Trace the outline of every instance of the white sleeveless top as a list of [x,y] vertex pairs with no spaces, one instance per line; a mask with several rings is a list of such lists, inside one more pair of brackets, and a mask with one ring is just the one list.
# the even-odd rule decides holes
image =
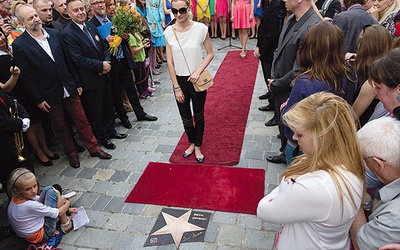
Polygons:
[[189,71],[182,53],[171,26],[167,27],[164,32],[165,38],[171,48],[172,52],[174,66],[177,76],[190,76],[201,64],[203,60],[202,55],[202,50],[205,39],[208,31],[208,27],[202,23],[195,22],[192,26],[187,32],[181,32],[175,31],[186,58],[187,64],[189,65],[190,71]]

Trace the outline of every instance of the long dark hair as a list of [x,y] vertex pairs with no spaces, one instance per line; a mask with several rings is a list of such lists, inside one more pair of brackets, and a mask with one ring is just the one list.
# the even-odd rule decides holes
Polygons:
[[343,88],[342,88],[344,76],[346,76],[350,70],[346,65],[344,57],[344,40],[343,33],[340,29],[329,22],[320,22],[312,26],[304,38],[299,47],[298,54],[297,56],[300,68],[298,75],[292,84],[297,80],[297,78],[308,73],[310,79],[317,79],[325,82],[332,86],[336,94],[343,94]]
[[0,27],[0,32],[4,35],[5,39],[6,49],[7,51],[9,49],[8,42],[8,38],[3,29]]

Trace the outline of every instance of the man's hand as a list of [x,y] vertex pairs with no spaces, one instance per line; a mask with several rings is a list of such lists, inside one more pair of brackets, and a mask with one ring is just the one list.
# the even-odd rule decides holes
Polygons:
[[106,38],[107,42],[109,43],[113,42],[114,38],[114,35],[108,35]]
[[37,104],[37,106],[38,108],[47,113],[49,113],[49,109],[51,108],[49,104],[45,101],[41,102],[43,103]]
[[268,79],[268,83],[267,84],[269,91],[271,91],[272,93],[270,86],[274,80],[272,79]]
[[111,69],[111,63],[108,61],[103,61],[103,70],[100,74],[99,72],[99,75],[103,75],[108,73]]
[[83,88],[82,87],[78,87],[77,90],[79,96],[81,96],[83,92]]
[[256,59],[259,59],[261,55],[259,51],[259,47],[256,47],[253,54]]

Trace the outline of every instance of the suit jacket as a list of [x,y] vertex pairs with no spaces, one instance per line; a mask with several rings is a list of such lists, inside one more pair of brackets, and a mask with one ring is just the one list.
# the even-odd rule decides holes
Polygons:
[[300,43],[305,35],[306,35],[310,26],[321,21],[320,17],[315,12],[312,5],[308,10],[296,23],[291,29],[287,31],[290,21],[296,17],[292,14],[289,18],[283,28],[279,38],[278,47],[274,54],[271,75],[275,81],[271,84],[271,91],[275,94],[281,94],[290,91],[290,84],[294,78],[294,75],[299,71],[299,67],[296,61],[297,53]]
[[63,29],[64,29],[61,23],[60,23],[56,21],[53,21],[48,25],[47,26],[43,24],[43,28],[51,28],[57,30],[61,34],[63,33]]
[[53,55],[54,61],[28,32],[25,32],[12,43],[16,65],[20,67],[21,71],[20,77],[24,87],[28,91],[29,95],[34,103],[38,104],[46,100],[50,105],[53,103],[61,103],[64,95],[63,87],[65,87],[71,96],[77,96],[77,92],[76,87],[80,85],[79,79],[59,32],[53,29],[45,29],[49,36],[48,41]]
[[357,53],[358,43],[358,38],[362,30],[365,25],[369,25],[378,24],[378,22],[369,14],[365,11],[361,5],[358,4],[351,6],[348,10],[338,14],[333,18],[333,24],[339,27],[343,31],[344,35],[344,45],[345,53],[349,52],[353,53]]
[[[124,57],[126,60],[128,64],[130,69],[133,70],[137,68],[137,66],[135,62],[129,49],[127,41],[123,40],[122,41],[122,48]],[[96,17],[95,16],[88,21],[98,27],[102,25]],[[107,16],[110,21],[112,17],[111,16]],[[108,46],[108,43],[107,44]]]
[[280,0],[272,0],[264,9],[263,15],[261,19],[261,22],[258,29],[258,33],[257,46],[261,55],[261,59],[265,59],[267,62],[272,63],[273,55],[274,52],[277,47],[280,32],[279,27],[280,16],[279,18],[280,10],[280,3],[279,5]]
[[82,30],[77,24],[71,21],[64,30],[63,37],[64,40],[72,60],[78,72],[78,74],[85,90],[104,90],[104,84],[110,84],[110,74],[103,75],[99,75],[103,70],[103,61],[110,61],[110,55],[105,41],[101,39],[96,27],[92,24],[88,22],[84,22],[93,40],[93,42]]
[[[4,102],[4,103],[0,101],[0,146],[1,150],[0,151],[0,159],[11,159],[16,158],[17,155],[13,137],[15,132],[22,132],[22,119],[12,117],[9,111],[10,106],[14,110],[15,105],[13,101],[14,98],[8,95],[0,88],[0,97]],[[18,103],[19,118],[29,118],[29,117],[24,107]]]

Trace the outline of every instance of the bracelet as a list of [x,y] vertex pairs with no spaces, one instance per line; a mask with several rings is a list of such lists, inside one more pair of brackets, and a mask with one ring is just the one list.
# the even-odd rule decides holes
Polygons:
[[182,89],[179,87],[175,88],[174,86],[174,92],[178,92]]

